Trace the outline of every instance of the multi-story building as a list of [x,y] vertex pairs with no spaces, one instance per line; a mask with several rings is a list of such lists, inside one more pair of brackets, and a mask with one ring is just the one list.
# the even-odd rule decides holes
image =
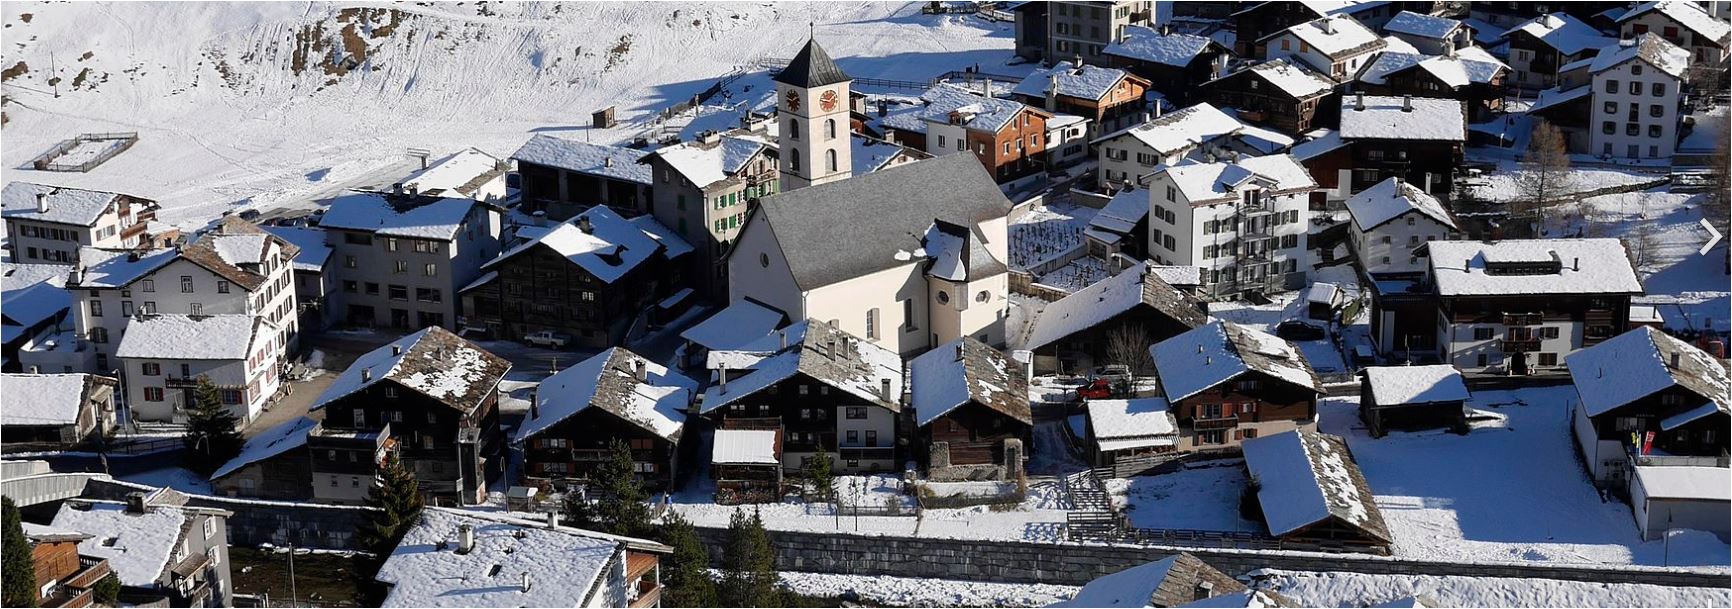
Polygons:
[[1425,243],[1451,239],[1459,230],[1454,218],[1438,199],[1397,178],[1390,178],[1355,195],[1346,202],[1351,224],[1349,243],[1362,269],[1373,277],[1383,274],[1421,274],[1429,266],[1416,250]]
[[1099,187],[1107,189],[1139,184],[1142,178],[1158,166],[1175,164],[1198,151],[1226,146],[1229,137],[1241,131],[1245,126],[1235,118],[1207,103],[1202,103],[1156,117],[1144,123],[1097,137],[1090,143],[1098,149],[1099,171]]
[[1203,267],[1207,273],[1207,293],[1218,298],[1296,289],[1302,286],[1308,270],[1300,264],[1305,258],[1309,220],[1309,198],[1316,185],[1304,168],[1289,155],[1282,154],[1218,162],[1181,164],[1159,168],[1150,178],[1149,252],[1157,264]]
[[1436,56],[1390,49],[1378,55],[1377,59],[1358,76],[1358,90],[1373,95],[1430,97],[1456,99],[1465,103],[1474,123],[1489,120],[1503,109],[1504,81],[1510,72],[1508,66],[1477,46],[1447,47]]
[[1148,80],[1121,69],[1087,64],[1078,65],[1061,60],[1050,68],[1035,70],[1012,90],[1012,97],[1025,104],[1040,107],[1052,113],[1085,117],[1096,124],[1101,131],[1114,131],[1143,121],[1145,110],[1145,96],[1150,87]]
[[[325,410],[325,418],[309,439],[315,494],[324,486],[342,487],[349,478],[369,475],[381,452],[396,451],[418,480],[420,492],[432,499],[474,504],[485,499],[488,484],[504,474],[505,439],[499,427],[498,385],[512,364],[439,327],[431,326],[360,356],[313,403],[310,410]],[[355,483],[356,499],[365,498],[366,486]]]
[[694,249],[693,255],[684,260],[685,275],[693,286],[709,300],[720,301],[726,298],[726,269],[723,258],[728,247],[736,238],[754,201],[777,191],[779,179],[777,149],[766,143],[762,133],[742,129],[725,133],[705,133],[697,140],[664,147],[648,154],[640,162],[650,165],[656,182],[651,215]]
[[775,431],[768,439],[780,444],[760,448],[776,454],[783,471],[796,472],[819,451],[829,452],[837,472],[894,471],[910,455],[898,436],[904,385],[902,360],[896,352],[815,319],[809,319],[780,330],[741,351],[710,352],[709,361],[713,377],[700,402],[700,412],[722,429]]
[[1103,52],[1103,60],[1109,65],[1124,69],[1148,81],[1151,87],[1170,100],[1184,105],[1198,100],[1196,88],[1224,73],[1232,52],[1210,37],[1174,32],[1164,24],[1159,30],[1150,27],[1128,26],[1123,29],[1121,38],[1108,45]]
[[1008,200],[975,161],[961,154],[910,163],[843,181],[774,195],[762,200],[729,256],[730,302],[750,300],[779,311],[789,319],[819,319],[897,353],[916,353],[967,334],[989,344],[1003,344],[1008,308]]
[[519,237],[533,229],[534,236],[481,266],[484,276],[461,290],[465,314],[465,327],[485,329],[488,335],[515,341],[535,332],[550,331],[567,336],[575,344],[590,348],[612,346],[622,341],[632,320],[639,316],[647,304],[670,294],[681,285],[680,260],[693,249],[647,215],[628,221],[605,206],[589,208],[571,220],[548,228],[527,226],[519,230]]
[[1334,117],[1335,113],[1330,100],[1335,92],[1335,82],[1290,57],[1264,61],[1201,84],[1199,93],[1200,97],[1217,106],[1236,108],[1240,117],[1251,122],[1269,126],[1288,134],[1304,133]]
[[[1623,493],[1639,469],[1649,467],[1719,467],[1724,481],[1727,471],[1728,438],[1729,380],[1725,365],[1709,354],[1657,329],[1642,326],[1570,355],[1565,361],[1581,405],[1574,409],[1573,432],[1591,478],[1598,484]],[[1718,524],[1723,532],[1727,521],[1722,517]]]
[[[1718,18],[1709,13],[1700,3],[1674,0],[1655,0],[1640,4],[1626,12],[1617,19],[1620,37],[1624,39],[1632,39],[1647,33],[1658,34],[1669,42],[1686,50],[1689,56],[1689,63],[1723,69],[1728,56],[1727,50],[1732,40],[1732,24],[1728,24],[1723,17]],[[1722,6],[1725,2],[1712,2]]]
[[1453,187],[1455,174],[1462,161],[1463,148],[1467,138],[1467,121],[1463,102],[1453,99],[1413,97],[1388,97],[1357,94],[1341,99],[1339,139],[1351,150],[1352,181],[1347,194],[1358,192],[1392,177],[1398,177],[1432,195],[1448,196]]
[[1570,354],[1624,332],[1629,326],[1630,299],[1644,291],[1623,245],[1618,239],[1599,238],[1591,239],[1541,239],[1496,241],[1437,241],[1424,245],[1430,263],[1425,288],[1436,300],[1437,319],[1435,328],[1438,359],[1465,371],[1525,375],[1535,371],[1558,370]]
[[[965,152],[972,153],[1000,184],[1044,170],[1043,161],[1048,144],[1044,136],[1051,113],[1014,101],[992,97],[949,83],[940,83],[920,95],[921,104],[891,110],[876,119],[889,141],[920,149],[934,156],[946,156]],[[985,82],[982,87],[990,90],[992,83]]]
[[508,196],[507,176],[510,163],[472,147],[445,157],[429,165],[423,156],[421,168],[403,179],[404,188],[434,196],[459,197],[487,201],[502,200]]
[[124,502],[74,498],[61,505],[52,522],[52,528],[88,534],[92,537],[78,543],[78,554],[107,560],[120,582],[119,604],[185,607],[232,607],[233,589],[226,522],[232,513],[226,510],[186,505],[187,497],[169,488],[149,492],[139,491],[129,494]]
[[1558,125],[1566,135],[1571,152],[1591,154],[1606,158],[1647,159],[1670,159],[1676,150],[1681,113],[1681,91],[1687,81],[1691,59],[1689,52],[1650,32],[1601,50],[1597,56],[1561,68],[1558,87],[1544,91],[1529,112]]
[[244,424],[253,421],[276,394],[280,384],[278,373],[284,352],[275,345],[276,327],[266,317],[241,314],[205,315],[145,314],[132,318],[115,353],[120,362],[128,408],[134,421],[185,423],[187,412],[197,406],[196,389],[201,379],[208,379],[219,391],[223,405]]
[[1266,49],[1265,54],[1268,59],[1291,57],[1338,82],[1345,82],[1354,78],[1388,44],[1384,39],[1352,17],[1333,15],[1301,23],[1270,35],[1258,41],[1258,45]]
[[913,410],[918,446],[924,453],[928,479],[936,481],[987,480],[1015,481],[1021,479],[1032,439],[1033,421],[1028,394],[1028,380],[1023,368],[1007,354],[966,336],[934,349],[909,361],[909,405]]
[[0,216],[4,219],[12,261],[22,263],[75,264],[81,247],[130,248],[139,245],[141,237],[148,242],[149,222],[154,219],[158,204],[154,201],[130,195],[12,181],[6,185],[0,198]]
[[1208,452],[1239,446],[1244,440],[1299,429],[1315,429],[1320,384],[1314,371],[1299,349],[1284,339],[1228,321],[1214,321],[1150,346],[1149,352],[1161,383],[1161,389],[1178,424],[1176,450],[1183,452]]
[[1270,36],[1288,28],[1325,17],[1350,17],[1367,29],[1380,28],[1403,9],[1430,12],[1435,2],[1422,1],[1313,3],[1299,2],[1259,1],[1244,3],[1232,16],[1235,34],[1234,51],[1237,56],[1256,59],[1262,59],[1275,56],[1267,53],[1276,50],[1262,43]]
[[1472,29],[1460,20],[1410,11],[1402,11],[1385,23],[1382,29],[1386,34],[1410,45],[1419,52],[1426,55],[1443,55],[1472,45],[1474,41]]
[[587,480],[611,457],[612,442],[627,442],[633,458],[635,474],[650,488],[667,489],[680,475],[681,442],[688,412],[697,395],[698,382],[626,349],[614,347],[544,379],[536,388],[529,415],[517,429],[512,441],[524,447],[523,483],[564,489],[571,483]]
[[112,371],[118,364],[112,360],[131,319],[138,314],[168,314],[194,316],[241,315],[263,318],[275,334],[265,337],[280,360],[298,343],[299,323],[291,260],[299,253],[296,247],[237,218],[225,218],[216,229],[188,245],[159,249],[119,250],[84,248],[65,285],[77,299],[73,311],[78,339],[94,351],[95,372]]
[[850,129],[850,77],[841,70],[813,37],[775,78],[779,120],[777,136],[781,190],[792,190],[808,186],[848,179],[852,171]]
[[606,205],[627,216],[646,213],[651,202],[653,184],[649,167],[636,163],[644,152],[633,148],[595,144],[542,134],[533,137],[513,154],[520,182],[521,209],[527,213],[542,212],[553,221],[563,221],[594,205]]
[[[1118,361],[1124,354],[1114,354],[1110,345],[1126,335],[1143,344],[1152,344],[1202,325],[1208,320],[1205,306],[1190,293],[1165,281],[1163,269],[1141,261],[1111,277],[1101,280],[1046,305],[1025,334],[1021,348],[1033,352],[1033,369],[1038,374],[1060,373],[1075,374],[1109,364],[1126,365],[1134,375],[1145,373],[1143,363]],[[1147,209],[1147,196],[1143,195],[1140,203]]]
[[264,226],[264,230],[296,246],[299,250],[291,262],[301,326],[318,330],[328,328],[339,322],[346,309],[332,262],[332,249],[325,231],[316,227],[290,226]]
[[458,291],[481,276],[481,265],[500,254],[500,210],[491,204],[471,199],[430,196],[404,190],[387,193],[355,192],[332,199],[318,224],[326,233],[334,262],[326,268],[333,268],[345,308],[342,318],[351,325],[388,327],[402,330],[435,326],[458,327]]
[[1077,1],[1051,2],[1047,12],[1046,52],[1044,59],[1048,63],[1077,58],[1089,63],[1099,62],[1106,47],[1121,38],[1125,27],[1152,25],[1155,17],[1154,2],[1147,0],[1121,1]]
[[1510,84],[1531,90],[1550,88],[1556,84],[1560,68],[1578,61],[1592,57],[1598,50],[1614,41],[1593,27],[1573,16],[1562,12],[1539,16],[1509,29],[1504,35],[1508,45],[1508,63],[1513,72]]

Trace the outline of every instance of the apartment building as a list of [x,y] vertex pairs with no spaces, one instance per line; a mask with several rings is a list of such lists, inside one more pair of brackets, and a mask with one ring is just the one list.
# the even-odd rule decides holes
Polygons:
[[1150,178],[1149,252],[1157,264],[1195,266],[1206,269],[1206,294],[1218,298],[1295,289],[1303,285],[1307,269],[1301,266],[1307,246],[1310,193],[1318,187],[1305,169],[1292,156],[1283,154],[1206,163],[1187,163],[1160,168]]
[[329,240],[333,270],[345,309],[341,317],[349,325],[409,330],[434,326],[458,328],[458,291],[481,276],[481,265],[500,254],[501,210],[489,203],[463,198],[438,197],[405,190],[387,193],[355,192],[332,199],[319,221]]
[[138,245],[158,207],[157,202],[130,195],[24,182],[10,182],[0,195],[0,216],[4,219],[13,261],[23,263],[75,264],[81,247],[128,248]]

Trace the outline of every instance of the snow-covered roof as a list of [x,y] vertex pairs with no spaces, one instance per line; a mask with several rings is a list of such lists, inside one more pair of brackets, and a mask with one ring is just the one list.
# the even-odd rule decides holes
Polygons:
[[1289,56],[1259,62],[1244,69],[1278,88],[1291,97],[1298,99],[1306,99],[1325,95],[1333,91],[1336,85],[1332,80],[1307,66],[1294,60]]
[[24,264],[9,262],[0,262],[0,291],[11,292],[31,287],[37,284],[46,282],[56,287],[64,287],[69,266],[61,264]]
[[[121,195],[114,193],[15,181],[7,184],[0,192],[0,217],[10,220],[15,219],[58,223],[93,228],[105,211],[109,209]],[[38,212],[37,194],[45,194],[48,205],[47,212]]]
[[1140,190],[1133,187],[1125,189],[1116,194],[1090,221],[1089,225],[1091,229],[1103,230],[1122,235],[1128,235],[1133,231],[1135,226],[1146,218],[1150,210],[1149,191]]
[[432,195],[474,198],[477,190],[486,183],[504,174],[506,170],[505,163],[496,157],[472,147],[453,154],[413,173],[403,180],[404,187],[415,187],[419,192]]
[[911,406],[915,409],[917,426],[925,426],[956,408],[972,401],[1025,424],[1032,424],[1027,385],[1021,366],[1004,353],[970,337],[962,337],[928,351],[910,361]]
[[1158,168],[1156,173],[1167,175],[1193,206],[1236,200],[1244,187],[1254,184],[1268,190],[1278,192],[1292,192],[1317,188],[1308,170],[1289,154],[1277,154],[1255,157],[1244,157],[1234,161],[1192,162]]
[[649,213],[629,219],[631,223],[637,226],[645,234],[661,244],[664,248],[663,253],[664,257],[671,260],[685,255],[694,251],[693,246],[669,227],[663,224]]
[[317,227],[265,226],[263,229],[296,246],[300,251],[293,260],[292,265],[295,270],[320,272],[333,252],[327,241],[326,231]]
[[1391,177],[1354,195],[1346,202],[1346,206],[1355,224],[1363,231],[1368,231],[1411,212],[1419,213],[1453,229],[1458,227],[1453,218],[1437,198],[1397,177]]
[[[616,575],[622,546],[635,544],[660,545],[573,528],[451,509],[429,507],[409,530],[380,568],[376,580],[391,585],[382,607],[582,607],[607,602],[601,591],[607,579]],[[473,531],[473,548],[462,554],[459,539],[465,525]]]
[[213,481],[221,479],[247,466],[305,446],[308,434],[318,423],[307,417],[298,417],[264,431],[246,441],[240,453],[214,472],[209,478]]
[[1567,56],[1602,47],[1616,41],[1604,35],[1597,29],[1566,13],[1559,12],[1536,17],[1511,28],[1504,33],[1504,39],[1517,32],[1527,34]]
[[712,351],[740,349],[749,343],[770,333],[786,318],[783,313],[748,300],[737,300],[715,314],[685,330],[680,336],[684,339]]
[[1470,53],[1465,49],[1454,55],[1431,56],[1418,53],[1384,52],[1360,75],[1359,80],[1369,84],[1386,85],[1389,75],[1417,67],[1430,73],[1438,80],[1451,87],[1463,87],[1472,84],[1490,84],[1499,73],[1508,70],[1507,66],[1476,47],[1469,47],[1478,53]]
[[1251,148],[1264,155],[1272,154],[1292,146],[1297,140],[1291,136],[1276,130],[1253,124],[1247,124],[1244,128],[1232,137],[1237,141]]
[[466,413],[478,406],[497,386],[511,366],[509,362],[436,325],[407,335],[363,355],[332,382],[308,410],[314,410],[388,379]]
[[[1275,594],[1255,595],[1242,584],[1189,553],[1181,552],[1157,561],[1146,563],[1094,579],[1077,592],[1070,600],[1054,604],[1049,607],[1141,608],[1148,607],[1233,607],[1299,606]],[[1206,587],[1211,597],[1203,599],[1196,599],[1198,587]]]
[[1206,269],[1200,266],[1182,265],[1151,265],[1147,268],[1153,276],[1175,287],[1196,287],[1205,283]]
[[1207,318],[1200,303],[1186,291],[1174,287],[1149,270],[1147,261],[1127,268],[1116,275],[1094,283],[1045,306],[1036,318],[1023,347],[1027,349],[1038,349],[1081,331],[1097,326],[1139,306],[1146,306],[1187,327],[1196,327],[1206,322]]
[[1341,98],[1340,137],[1350,140],[1359,138],[1462,142],[1466,140],[1466,115],[1463,102],[1454,99],[1360,95],[1352,95]]
[[78,554],[106,559],[124,586],[154,588],[168,566],[189,515],[180,507],[154,505],[143,513],[127,513],[125,504],[118,502],[81,500],[63,504],[55,515],[52,526],[93,536],[78,544]]
[[[1485,296],[1531,294],[1639,294],[1644,291],[1622,243],[1612,238],[1588,239],[1529,239],[1488,242],[1476,241],[1434,241],[1421,246],[1428,248],[1431,273],[1438,294],[1445,296]],[[1546,266],[1542,269],[1507,269],[1507,265]]]
[[446,240],[453,239],[477,202],[472,199],[436,196],[366,192],[352,192],[331,200],[319,221],[321,227],[373,232],[385,236]]
[[[591,407],[600,409],[671,442],[678,442],[682,432],[687,408],[698,385],[696,381],[649,360],[623,347],[613,347],[544,379],[538,386],[534,398],[536,408],[515,431],[515,441],[521,442]],[[639,365],[644,369],[644,379],[636,377]]]
[[1172,154],[1218,138],[1237,133],[1244,125],[1232,116],[1207,103],[1200,103],[1094,139],[1093,144],[1114,139],[1128,134],[1161,154]]
[[5,390],[0,392],[0,412],[4,413],[3,425],[45,426],[75,425],[84,405],[88,389],[97,377],[81,373],[55,374],[24,374],[8,373],[1,376]]
[[[1597,416],[1674,386],[1680,386],[1696,394],[1724,413],[1732,403],[1728,395],[1730,379],[1725,368],[1704,351],[1652,327],[1642,326],[1568,355],[1565,361],[1587,415]],[[1688,404],[1684,411],[1695,409],[1701,404]]]
[[1273,335],[1228,321],[1214,320],[1206,324],[1165,340],[1150,347],[1150,353],[1167,400],[1177,402],[1234,379],[1242,374],[1254,371],[1298,387],[1321,392],[1319,381],[1305,357],[1292,343]]
[[171,248],[165,248],[139,251],[135,250],[105,249],[90,247],[80,247],[77,267],[82,271],[76,287],[94,288],[99,287],[123,287],[165,266],[177,258],[177,252]]
[[1101,450],[1107,451],[1158,445],[1172,445],[1176,443],[1177,425],[1167,399],[1159,397],[1148,398],[1088,400],[1087,405],[1087,414],[1094,437]]
[[1080,68],[1070,61],[1060,61],[1049,68],[1035,70],[1012,90],[1012,94],[1043,99],[1052,87],[1056,76],[1057,95],[1093,101],[1098,101],[1110,93],[1127,78],[1137,78],[1124,70],[1084,63]]
[[707,413],[799,374],[896,412],[901,410],[900,395],[903,386],[902,361],[898,354],[870,341],[866,341],[842,331],[824,321],[807,319],[780,330],[745,349],[762,355],[749,370],[722,369],[717,371],[717,381],[705,389],[702,410]]
[[1425,14],[1404,10],[1397,14],[1384,24],[1383,29],[1388,33],[1402,33],[1430,39],[1444,39],[1463,26],[1461,22],[1453,19]]
[[1391,538],[1364,477],[1352,458],[1345,441],[1337,436],[1302,429],[1246,440],[1242,445],[1247,468],[1258,486],[1258,499],[1268,528],[1275,536],[1284,536],[1332,518],[1375,539],[1388,542]]
[[906,128],[900,122],[892,124],[893,116],[885,117],[885,124],[906,130],[924,132],[926,122],[950,123],[951,113],[957,114],[962,125],[966,127],[995,133],[1007,126],[1023,110],[1038,111],[1019,102],[982,95],[964,86],[947,83],[940,83],[922,93],[920,99],[927,104],[914,117],[916,121],[922,123],[915,129]]
[[[855,133],[851,135],[850,141],[851,149],[850,158],[852,165],[852,175],[858,176],[883,169],[890,165],[898,156],[905,155],[913,159],[928,158],[928,154],[890,142]],[[1051,129],[1056,126],[1049,120],[1047,128]]]
[[[1344,15],[1332,15],[1292,26],[1283,31],[1290,33],[1324,56],[1337,59],[1372,51],[1382,48],[1386,44],[1380,36],[1351,17]],[[1271,38],[1282,34],[1278,32],[1264,38]]]
[[1732,480],[1726,468],[1705,466],[1636,466],[1635,476],[1646,497],[1650,499],[1674,499],[1716,501],[1723,502],[1732,501]]
[[778,430],[738,429],[717,429],[714,434],[711,462],[715,464],[734,465],[771,465],[780,463],[777,447]]
[[1289,154],[1301,161],[1306,161],[1343,147],[1347,144],[1341,139],[1338,131],[1331,129],[1321,128],[1307,133],[1306,140],[1295,145],[1289,150]]
[[606,206],[597,205],[506,251],[483,265],[481,269],[491,269],[505,261],[538,246],[545,246],[604,283],[611,284],[652,258],[661,248],[660,242],[647,233],[637,224],[625,219]]
[[262,317],[242,314],[201,315],[158,314],[144,316],[129,320],[114,356],[125,359],[207,360],[246,360],[250,354],[250,349],[262,330],[273,335],[275,327]]
[[1576,100],[1588,97],[1593,93],[1593,86],[1584,84],[1565,90],[1561,90],[1556,87],[1540,91],[1535,102],[1530,105],[1528,110],[1530,114],[1555,107]]
[[1616,18],[1620,24],[1637,18],[1652,11],[1657,11],[1703,38],[1724,45],[1732,34],[1732,25],[1710,14],[1696,3],[1678,0],[1657,0],[1640,4]]
[[1435,365],[1389,366],[1366,367],[1363,371],[1374,402],[1379,406],[1389,406],[1464,401],[1469,399],[1470,395],[1459,371],[1449,364]]
[[1219,46],[1211,38],[1176,32],[1163,35],[1156,29],[1142,26],[1128,25],[1122,27],[1120,39],[1110,43],[1102,50],[1103,54],[1177,67],[1187,67],[1211,45]]
[[1676,78],[1683,78],[1691,63],[1691,52],[1675,45],[1655,33],[1643,33],[1634,40],[1624,40],[1613,46],[1608,46],[1592,59],[1589,67],[1590,71],[1597,73],[1617,66],[1634,59],[1639,59],[1661,71]]
[[517,161],[559,168],[579,173],[600,176],[647,185],[653,182],[653,170],[649,166],[636,162],[645,154],[641,151],[624,147],[595,144],[562,138],[545,134],[537,134],[514,153],[511,157]]
[[260,264],[264,262],[266,245],[269,241],[269,234],[212,234],[201,240],[207,243],[221,260],[231,265],[237,266],[245,264]]
[[[6,291],[0,298],[0,315],[8,328],[16,328],[21,332],[71,308],[73,301],[70,291],[46,281],[20,289]],[[14,338],[8,335],[7,342]]]
[[750,161],[769,147],[761,141],[721,134],[708,141],[702,139],[684,142],[655,150],[644,157],[659,157],[688,180],[701,189],[734,178]]

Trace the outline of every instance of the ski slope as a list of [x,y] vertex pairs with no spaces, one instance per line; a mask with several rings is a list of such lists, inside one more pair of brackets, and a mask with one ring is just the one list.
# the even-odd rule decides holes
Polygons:
[[[329,196],[348,185],[407,169],[407,147],[446,153],[470,146],[505,156],[536,132],[609,143],[628,141],[659,111],[694,95],[730,73],[743,73],[732,100],[764,95],[775,58],[787,59],[812,32],[852,76],[923,81],[949,70],[977,66],[984,71],[1020,75],[1030,68],[1012,65],[1013,26],[969,16],[922,16],[919,3],[454,3],[83,3],[7,2],[0,11],[5,97],[5,178],[128,192],[162,201],[167,222],[196,228],[237,205],[267,209]],[[138,131],[139,144],[87,174],[45,173],[22,169],[30,158],[65,138],[94,131]],[[618,128],[589,130],[590,112],[617,105]]]

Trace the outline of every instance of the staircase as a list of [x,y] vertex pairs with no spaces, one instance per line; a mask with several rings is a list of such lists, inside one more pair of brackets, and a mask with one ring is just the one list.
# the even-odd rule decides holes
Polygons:
[[1120,537],[1122,528],[1119,516],[1113,508],[1110,497],[1092,470],[1084,470],[1064,476],[1063,481],[1064,489],[1070,501],[1072,510],[1066,514],[1066,527],[1067,537],[1074,540],[1114,540]]

